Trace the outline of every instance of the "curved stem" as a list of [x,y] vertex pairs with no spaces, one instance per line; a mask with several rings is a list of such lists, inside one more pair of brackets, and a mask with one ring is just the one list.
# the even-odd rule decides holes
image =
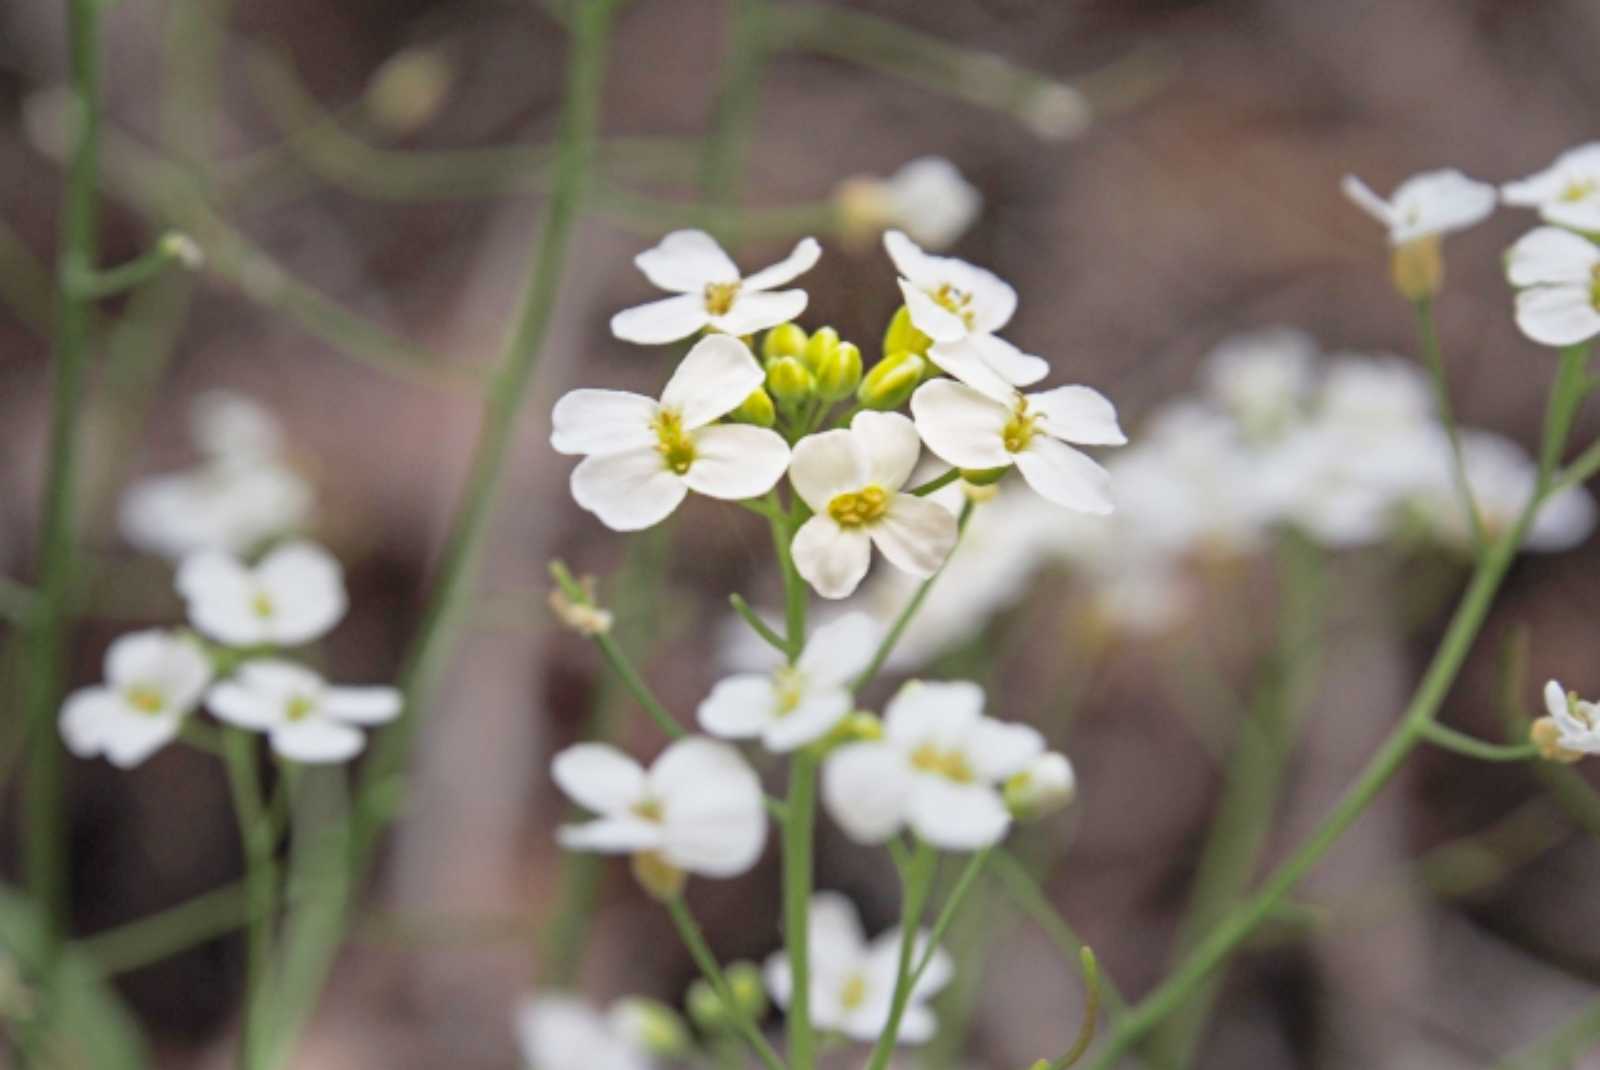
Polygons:
[[774,547],[782,572],[785,595],[785,638],[784,647],[790,666],[797,661],[804,650],[807,607],[805,585],[794,564],[790,547],[797,525],[794,513],[784,511],[775,489],[769,496],[770,518]]
[[[1088,946],[1055,909],[1049,898],[1016,856],[1002,848],[994,853],[992,871],[1012,902],[1043,931],[1053,944],[1068,957],[1079,957]],[[1127,1002],[1111,979],[1097,968],[1107,1015],[1114,1025],[1127,1006]]]
[[1496,762],[1525,761],[1538,757],[1537,748],[1532,744],[1499,744],[1481,740],[1435,722],[1429,722],[1421,731],[1423,738],[1435,745],[1458,754],[1479,760]]
[[785,1070],[784,1063],[736,999],[701,930],[681,896],[665,900],[665,905],[683,941],[706,979],[722,1002],[726,1011],[734,1020],[739,1031],[768,1070]]
[[787,656],[788,648],[786,639],[763,621],[740,594],[735,593],[730,595],[730,604],[735,611],[756,634],[775,649]]
[[944,473],[904,492],[915,496],[926,496],[956,481],[962,477],[959,469],[952,468]]

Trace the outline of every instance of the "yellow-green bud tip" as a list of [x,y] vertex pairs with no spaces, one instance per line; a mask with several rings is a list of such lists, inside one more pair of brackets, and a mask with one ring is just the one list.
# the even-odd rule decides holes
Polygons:
[[762,342],[762,354],[769,361],[781,357],[797,357],[803,355],[808,343],[808,336],[804,329],[797,324],[791,322],[778,325],[768,330]]

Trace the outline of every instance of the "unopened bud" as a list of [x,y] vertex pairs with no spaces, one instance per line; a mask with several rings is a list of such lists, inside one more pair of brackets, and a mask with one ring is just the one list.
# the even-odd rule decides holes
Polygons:
[[932,339],[914,326],[911,320],[909,309],[905,306],[901,306],[892,319],[886,331],[883,344],[885,359],[899,352],[909,352],[924,356],[932,344]]
[[775,399],[784,406],[795,406],[809,400],[815,387],[815,378],[798,357],[786,356],[768,362],[766,379],[767,388]]
[[394,134],[409,134],[433,119],[447,98],[454,77],[447,59],[436,51],[424,48],[410,48],[398,53],[379,67],[368,84],[366,101],[370,114],[378,124]]
[[1391,256],[1391,277],[1396,290],[1405,298],[1413,303],[1434,298],[1443,287],[1444,267],[1440,237],[1435,234],[1421,237],[1394,247]]
[[583,593],[581,599],[571,597],[559,586],[550,592],[548,603],[552,612],[563,625],[580,634],[591,638],[609,633],[613,623],[613,614],[595,603],[595,580],[593,576],[584,576],[579,582]]
[[1560,744],[1561,730],[1552,717],[1540,717],[1532,723],[1530,730],[1530,739],[1544,760],[1568,764],[1575,763],[1584,757],[1584,753],[1568,749]]
[[827,748],[855,742],[876,741],[883,737],[884,732],[881,720],[871,712],[859,710],[851,713],[837,723],[824,739],[823,746]]
[[733,1022],[728,1010],[709,982],[699,978],[691,984],[685,1000],[689,1017],[698,1029],[707,1034],[717,1034],[733,1029]]
[[973,483],[962,479],[960,483],[960,487],[965,497],[974,504],[982,504],[992,501],[998,496],[999,490],[998,483]]
[[818,394],[827,402],[837,402],[851,395],[861,383],[863,375],[862,357],[859,348],[851,342],[841,342],[823,360],[815,372]]
[[642,851],[632,855],[632,870],[639,883],[655,898],[662,901],[672,900],[681,894],[688,878],[686,873],[666,861],[659,853],[652,851]]
[[763,340],[762,349],[763,356],[769,361],[782,357],[799,357],[804,353],[808,343],[807,332],[797,324],[791,322],[778,325],[768,330]]
[[626,997],[613,1005],[608,1016],[613,1030],[636,1047],[658,1058],[670,1060],[683,1058],[690,1053],[693,1044],[686,1022],[674,1009],[658,1001],[641,997]]
[[736,422],[752,424],[761,427],[772,427],[776,420],[775,406],[771,397],[763,388],[757,387],[729,416]]
[[808,369],[815,374],[819,373],[822,366],[841,344],[839,332],[831,327],[824,326],[811,334],[801,358]]
[[1019,820],[1035,820],[1064,809],[1071,801],[1075,792],[1075,777],[1071,764],[1065,756],[1057,752],[1048,752],[1038,758],[1028,767],[1010,777],[1004,784],[1003,797],[1008,810]]
[[766,1015],[767,1007],[767,997],[761,970],[756,964],[744,960],[730,964],[724,971],[730,993],[739,1012],[748,1020],[757,1021]]
[[899,351],[889,355],[872,368],[863,379],[857,392],[858,399],[864,407],[884,411],[896,409],[905,402],[920,383],[929,363],[921,356],[909,351]]

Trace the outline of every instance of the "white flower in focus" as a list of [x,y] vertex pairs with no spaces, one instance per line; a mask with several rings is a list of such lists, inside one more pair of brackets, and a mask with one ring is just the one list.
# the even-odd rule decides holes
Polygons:
[[526,998],[518,1005],[515,1016],[515,1026],[523,1062],[529,1070],[653,1070],[656,1064],[620,1025],[615,1011],[604,1016],[583,1000],[565,996]]
[[836,194],[846,230],[855,233],[881,231],[895,226],[903,231],[924,248],[942,249],[954,243],[972,224],[981,210],[982,196],[949,160],[928,155],[909,162],[888,179],[863,177],[846,180]]
[[222,551],[203,551],[182,560],[174,584],[186,602],[190,621],[199,633],[229,646],[246,647],[262,645],[297,646],[324,636],[343,618],[348,606],[341,565],[330,553],[313,543],[298,540],[275,549],[253,567]]
[[1501,199],[1509,205],[1537,208],[1545,221],[1560,226],[1587,232],[1600,231],[1600,142],[1591,142],[1562,153],[1549,168],[1525,179],[1504,184],[1501,188]]
[[823,771],[823,797],[833,818],[856,841],[871,844],[883,843],[907,825],[926,843],[944,850],[971,851],[995,844],[1004,837],[1012,819],[996,786],[1028,767],[1044,750],[1043,738],[1030,726],[1005,723],[982,716],[984,692],[973,682],[912,682],[901,688],[885,710],[883,740],[848,744],[830,754]]
[[1318,347],[1309,335],[1297,329],[1279,326],[1232,337],[1219,344],[1207,358],[1203,374],[1208,393],[1233,416],[1252,438],[1274,436],[1299,418],[1312,391]]
[[1387,228],[1390,245],[1399,246],[1423,238],[1439,236],[1471,227],[1491,215],[1496,203],[1496,192],[1493,186],[1469,178],[1455,170],[1445,169],[1418,174],[1404,181],[1386,201],[1354,175],[1345,175],[1340,188],[1350,200]]
[[648,771],[613,746],[595,743],[578,744],[556,755],[553,765],[554,780],[571,799],[600,817],[583,824],[564,826],[559,833],[560,845],[573,850],[652,855],[677,870],[712,877],[733,877],[749,870],[760,857],[768,831],[760,780],[734,748],[708,739],[689,737],[670,744]]
[[933,341],[927,355],[938,367],[985,393],[1004,398],[1013,387],[1035,384],[1048,373],[1048,364],[1041,358],[1027,354],[993,334],[1008,324],[1018,304],[1015,290],[993,273],[958,259],[928,255],[900,231],[887,231],[884,244],[900,275],[899,284],[913,325]]
[[1600,754],[1600,707],[1592,702],[1581,700],[1565,691],[1558,681],[1551,680],[1546,684],[1544,695],[1547,712],[1557,731],[1553,739],[1542,742],[1546,745],[1551,744],[1563,751],[1577,755]]
[[666,385],[659,402],[640,395],[612,390],[580,389],[566,394],[554,407],[551,443],[558,452],[586,456],[571,474],[571,488],[575,500],[613,530],[630,531],[651,527],[672,513],[691,490],[723,500],[749,499],[766,493],[779,481],[789,464],[789,446],[774,431],[743,424],[716,424],[764,382],[765,374],[744,343],[728,335],[714,335],[695,344]]
[[207,706],[217,718],[240,728],[267,733],[273,750],[285,759],[305,763],[330,763],[351,759],[364,748],[365,738],[359,727],[391,722],[401,711],[401,693],[387,686],[329,686],[318,674],[301,665],[277,659],[262,659],[245,662],[232,677],[215,684],[206,695]]
[[760,738],[770,751],[789,752],[823,737],[850,712],[852,701],[850,681],[868,666],[883,635],[883,629],[867,615],[853,612],[816,629],[795,665],[782,667],[770,674],[739,674],[720,681],[698,708],[698,721],[708,733],[726,739]]
[[1081,512],[1102,514],[1111,512],[1110,477],[1100,465],[1067,443],[1082,445],[1120,445],[1126,442],[1110,400],[1086,386],[1066,386],[1035,394],[1014,393],[1008,405],[964,384],[938,379],[921,385],[910,401],[916,427],[928,449],[952,466],[968,470],[998,469],[1015,464],[1032,489],[1051,502]]
[[1577,234],[1555,227],[1539,227],[1523,236],[1508,251],[1506,263],[1510,285],[1517,287],[1516,322],[1525,335],[1542,346],[1565,346],[1581,343],[1600,334],[1600,246]]
[[800,289],[771,292],[795,279],[815,265],[822,251],[814,238],[804,238],[784,260],[745,278],[712,236],[700,230],[681,230],[667,234],[657,246],[638,255],[634,262],[653,284],[678,295],[626,310],[613,316],[610,327],[617,338],[641,344],[664,344],[684,339],[706,328],[732,336],[747,335],[794,319],[806,308],[807,294]]
[[[861,1043],[873,1042],[887,1029],[897,977],[902,931],[896,927],[867,942],[857,908],[839,893],[819,892],[811,898],[808,913],[808,949],[810,960],[810,1018],[817,1030],[836,1032]],[[954,975],[951,960],[943,948],[934,948],[927,967],[910,994],[897,1039],[902,1044],[923,1044],[935,1034],[938,1022],[929,1003]],[[777,1004],[787,1008],[793,996],[793,977],[787,953],[779,952],[770,957],[764,969],[768,988]],[[912,954],[913,967],[928,953],[930,934],[919,930]]]
[[115,640],[106,652],[104,684],[80,689],[67,696],[60,715],[59,730],[71,753],[86,758],[103,754],[112,764],[125,768],[139,764],[178,735],[184,719],[198,703],[212,677],[212,666],[202,647],[191,638],[157,630],[130,633]]
[[922,447],[915,424],[901,414],[864,411],[854,417],[849,428],[811,434],[795,445],[789,473],[793,487],[814,513],[793,538],[791,553],[798,572],[825,598],[843,598],[854,591],[867,571],[873,544],[899,569],[923,579],[935,573],[958,539],[955,518],[946,510],[925,499],[901,491],[914,470]]

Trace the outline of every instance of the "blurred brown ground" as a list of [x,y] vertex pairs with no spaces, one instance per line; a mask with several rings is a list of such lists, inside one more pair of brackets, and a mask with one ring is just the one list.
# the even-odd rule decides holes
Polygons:
[[[1535,2],[993,2],[952,4],[873,3],[856,6],[1069,81],[1143,45],[1167,49],[1177,73],[1157,95],[1067,143],[1044,143],[1013,121],[838,61],[781,52],[764,78],[746,197],[761,206],[821,198],[846,174],[887,171],[924,152],[950,156],[986,196],[984,218],[956,251],[1012,279],[1024,299],[1011,337],[1054,361],[1057,377],[1107,389],[1128,420],[1187,386],[1209,345],[1242,327],[1283,322],[1307,327],[1330,349],[1410,351],[1410,315],[1388,290],[1379,235],[1336,191],[1347,170],[1385,190],[1411,172],[1449,164],[1493,182],[1523,175],[1593,134],[1600,93],[1600,5],[1574,0]],[[575,383],[655,388],[663,360],[610,339],[606,317],[648,292],[628,261],[649,240],[596,220],[582,228],[481,584],[499,611],[468,639],[422,741],[413,810],[394,838],[372,908],[407,916],[536,914],[555,882],[551,829],[561,810],[544,770],[592,698],[600,666],[581,643],[542,632],[543,563],[554,553],[603,576],[626,548],[567,499],[564,462],[545,447],[549,401]],[[1367,931],[1242,955],[1211,1027],[1202,1067],[1420,1067],[1483,1066],[1594,999],[1600,967],[1600,850],[1577,836],[1464,903],[1407,902]],[[154,472],[186,461],[181,414],[195,390],[223,384],[254,393],[282,413],[323,494],[326,536],[351,566],[355,610],[328,652],[349,678],[383,679],[409,634],[476,424],[471,401],[389,380],[263,312],[226,285],[201,282],[137,466]],[[1074,838],[1051,890],[1128,993],[1159,979],[1218,782],[1216,766],[1175,711],[1171,645],[1226,644],[1232,673],[1249,668],[1260,582],[1209,603],[1199,628],[1160,647],[1123,648],[1097,673],[1077,714],[1071,744],[1082,793],[1070,819],[1029,835]],[[535,5],[489,2],[253,0],[230,19],[217,141],[224,159],[276,140],[242,67],[250,46],[281,45],[323,104],[338,108],[396,48],[445,36],[458,79],[443,115],[404,144],[428,148],[545,141],[559,89],[562,33]],[[230,217],[289,268],[343,302],[461,364],[483,363],[501,339],[530,245],[536,199],[394,205],[315,186],[267,207],[230,206]],[[529,979],[531,936],[491,944],[410,948],[363,940],[346,957],[299,1065],[311,1068],[512,1067],[509,1007]],[[196,755],[169,751],[131,775],[73,763],[72,818],[77,925],[90,932],[214,886],[239,866],[219,775]],[[1370,559],[1336,564],[1339,628],[1273,843],[1278,853],[1313,823],[1400,709],[1442,625],[1443,607],[1409,633],[1394,623],[1396,561]],[[1462,418],[1532,442],[1552,359],[1514,334],[1498,256],[1526,221],[1509,212],[1450,243],[1450,286],[1438,309]],[[1536,790],[1528,775],[1431,753],[1418,758],[1304,891],[1313,901],[1388,882],[1427,846],[1490,824]],[[695,136],[706,128],[726,5],[639,0],[619,19],[604,119],[608,133]],[[1514,620],[1533,626],[1532,678],[1600,690],[1594,542],[1584,550],[1521,563],[1444,719],[1485,735],[1496,735],[1494,651]],[[770,594],[764,533],[744,516],[695,507],[674,527],[674,555],[650,673],[671,706],[688,708],[715,678],[710,642],[728,590]],[[59,3],[12,0],[0,6],[0,214],[41,257],[52,248],[59,174],[21,132],[24,100],[63,79]],[[996,913],[972,1051],[984,1066],[1018,1066],[1058,1049],[1076,1026],[1077,982],[1032,930]],[[48,367],[43,343],[0,308],[0,567],[29,576]],[[125,979],[171,1067],[224,1065],[242,948],[223,940]],[[676,998],[693,973],[661,917],[614,867],[606,883],[586,976],[594,993],[642,990]],[[154,141],[162,6],[158,0],[122,0],[110,19],[109,96],[114,123]],[[884,256],[835,248],[807,281],[813,318],[869,340],[897,302]],[[776,872],[770,866],[734,885],[697,884],[693,897],[724,956],[761,956],[775,945]],[[1007,627],[995,705],[1049,717],[1053,629],[1029,627],[1036,606]],[[820,882],[858,894],[876,925],[894,912],[890,873],[828,832]],[[112,198],[106,262],[132,256],[148,238],[137,211]],[[84,624],[74,645],[77,677],[87,679],[127,616]],[[131,610],[132,621],[172,619],[160,602]],[[643,724],[632,738],[646,752],[659,742]],[[127,553],[103,532],[96,549]]]

